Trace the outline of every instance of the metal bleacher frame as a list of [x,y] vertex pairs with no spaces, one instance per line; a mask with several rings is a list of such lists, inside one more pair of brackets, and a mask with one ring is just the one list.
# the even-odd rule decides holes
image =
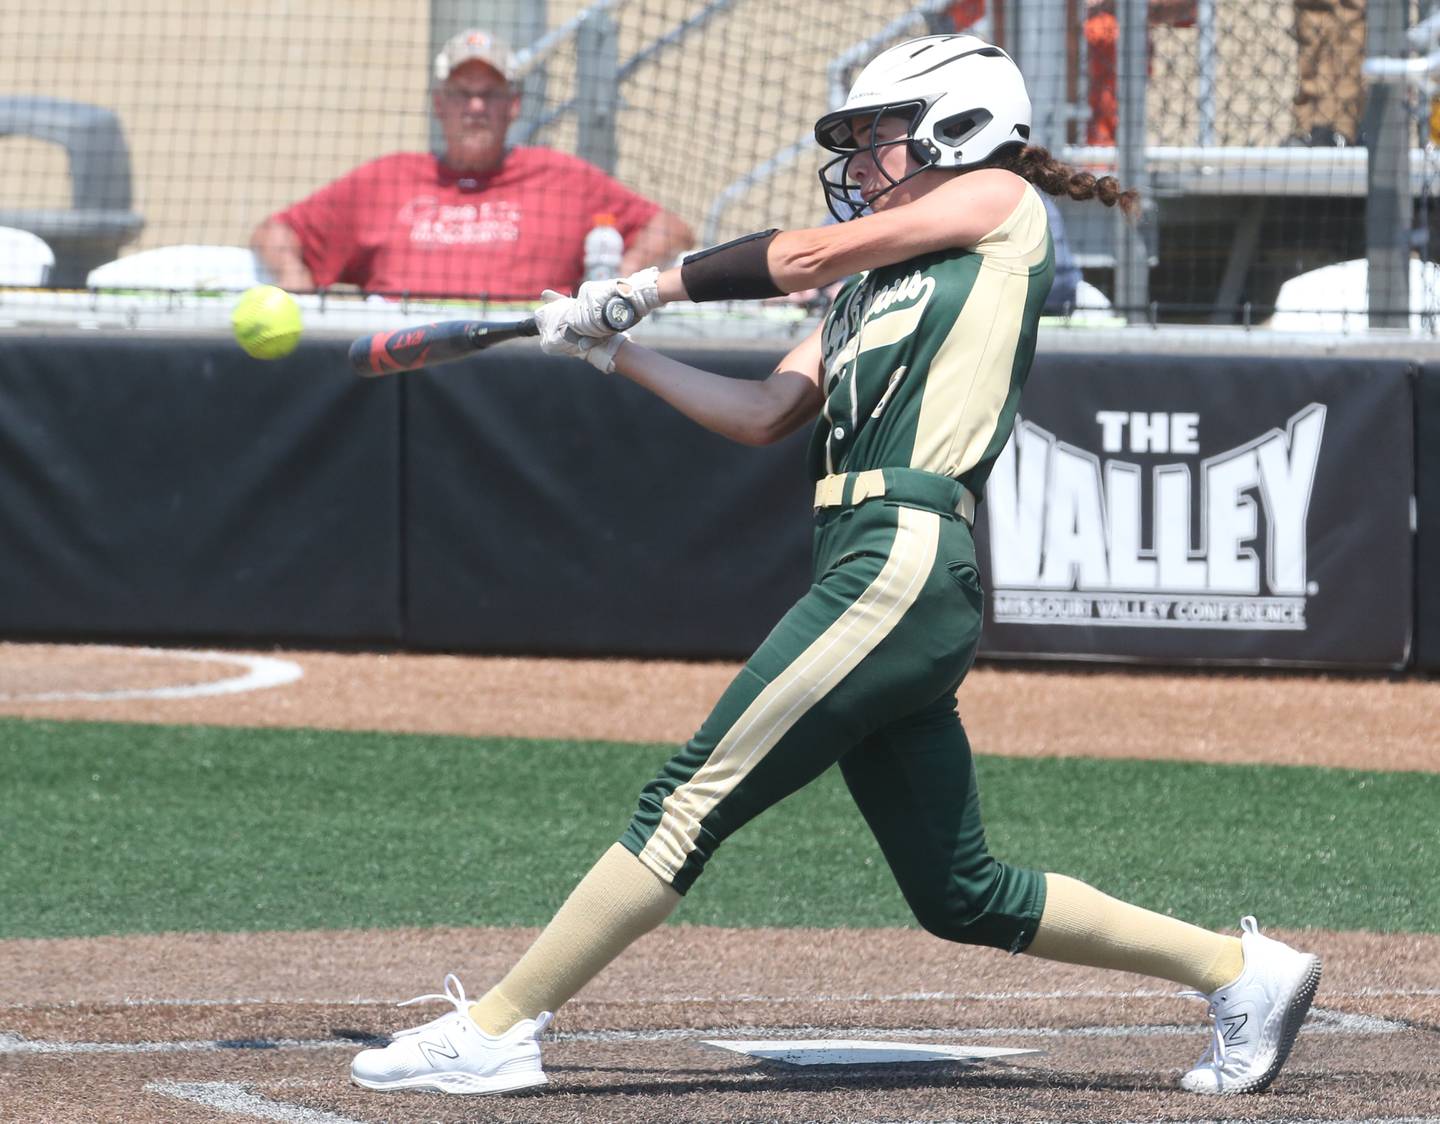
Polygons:
[[119,119],[113,111],[99,106],[51,97],[19,95],[0,97],[0,136],[26,136],[61,145],[68,155],[72,194],[72,208],[0,208],[0,225],[26,230],[43,239],[52,248],[56,259],[47,283],[56,288],[82,288],[91,269],[114,258],[119,248],[136,238],[145,224],[142,216],[132,210],[130,155]]
[[[1291,250],[1313,257],[1301,270],[1362,255],[1371,261],[1371,320],[1376,327],[1397,327],[1409,306],[1407,261],[1412,249],[1412,201],[1427,194],[1431,154],[1415,145],[1415,123],[1394,87],[1374,82],[1367,88],[1369,147],[1317,148],[1279,146],[1235,147],[1215,145],[1217,0],[1196,0],[1198,146],[1146,145],[1146,0],[1114,0],[1121,33],[1117,51],[1119,124],[1116,146],[1101,148],[1063,143],[1070,122],[1086,118],[1085,106],[1067,100],[1062,69],[1043,63],[1066,57],[1066,23],[1056,19],[1054,0],[1009,0],[1006,7],[1007,40],[1030,80],[1036,136],[1066,162],[1098,172],[1112,172],[1147,198],[1146,213],[1138,228],[1093,207],[1061,205],[1071,246],[1082,269],[1113,270],[1114,305],[1136,323],[1166,316],[1151,292],[1163,288],[1167,272],[1188,267],[1165,257],[1166,238],[1190,226],[1223,241],[1223,265],[1210,271],[1213,287],[1176,318],[1241,324],[1266,315],[1285,276],[1262,258]],[[1405,0],[1370,0],[1367,9],[1367,51],[1372,60],[1406,53],[1408,6]],[[1312,246],[1289,246],[1284,223],[1269,222],[1286,203],[1323,200],[1333,229]]]

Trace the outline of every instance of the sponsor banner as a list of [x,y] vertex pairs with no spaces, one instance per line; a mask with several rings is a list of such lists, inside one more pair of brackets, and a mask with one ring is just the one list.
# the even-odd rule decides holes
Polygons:
[[977,546],[990,591],[982,655],[1398,668],[1408,660],[1412,618],[1413,387],[1409,367],[1400,361],[1246,357],[1045,355],[1038,357],[1011,440],[995,464],[977,522]]

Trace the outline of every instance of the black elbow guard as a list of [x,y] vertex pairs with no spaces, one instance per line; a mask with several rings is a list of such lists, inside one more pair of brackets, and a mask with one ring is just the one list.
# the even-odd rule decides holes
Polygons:
[[688,298],[696,302],[723,300],[765,299],[784,295],[771,276],[767,262],[768,247],[780,230],[772,229],[753,233],[686,256],[681,263],[681,276]]

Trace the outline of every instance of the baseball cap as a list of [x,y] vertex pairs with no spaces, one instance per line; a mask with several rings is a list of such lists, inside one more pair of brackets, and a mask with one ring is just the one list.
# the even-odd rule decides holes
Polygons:
[[512,80],[516,67],[516,61],[508,43],[488,31],[476,29],[469,29],[459,33],[446,42],[436,57],[434,67],[436,80],[443,82],[448,78],[455,68],[468,61],[481,61],[492,67],[508,82]]

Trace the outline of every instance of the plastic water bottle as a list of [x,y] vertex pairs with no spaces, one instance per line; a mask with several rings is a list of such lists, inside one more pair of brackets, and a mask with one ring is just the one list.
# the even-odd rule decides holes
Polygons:
[[611,214],[602,213],[594,215],[592,228],[587,234],[584,241],[584,268],[586,280],[603,280],[619,276],[624,247],[623,237],[615,226],[615,217]]

